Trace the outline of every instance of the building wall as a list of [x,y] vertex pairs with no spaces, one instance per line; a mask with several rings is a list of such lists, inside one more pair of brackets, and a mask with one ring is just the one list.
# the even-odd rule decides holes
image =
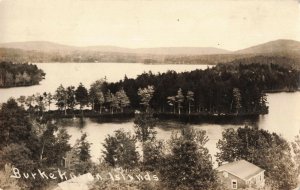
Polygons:
[[218,176],[221,181],[221,183],[225,185],[228,189],[232,189],[232,180],[236,180],[237,182],[237,189],[244,189],[249,187],[256,188],[263,188],[265,184],[264,173],[265,172],[262,172],[254,176],[250,179],[247,182],[241,179],[236,176],[226,172],[228,177],[224,176],[224,171],[222,172],[218,172]]
[[260,188],[264,187],[265,183],[264,175],[264,171],[260,173],[255,176],[252,177],[249,181],[248,186],[251,187],[256,188]]
[[246,188],[246,182],[243,180],[229,173],[226,173],[229,175],[226,177],[224,176],[224,172],[218,172],[218,176],[221,181],[221,183],[225,185],[228,189],[232,189],[232,180],[236,180],[237,182],[237,189],[242,189]]

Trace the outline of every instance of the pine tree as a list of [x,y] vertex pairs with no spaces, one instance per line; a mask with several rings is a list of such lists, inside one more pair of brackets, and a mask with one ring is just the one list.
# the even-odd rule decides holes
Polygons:
[[82,110],[84,106],[88,105],[88,92],[86,88],[84,87],[82,83],[80,83],[75,92],[75,97],[78,104],[79,102],[81,112],[83,113],[83,110]]
[[178,91],[177,90],[177,95],[175,96],[178,108],[178,113],[180,116],[181,112],[182,104],[184,100],[184,96],[182,92],[182,90],[180,87]]
[[57,89],[55,93],[54,98],[56,100],[56,104],[57,106],[60,110],[64,110],[65,115],[67,114],[66,110],[67,104],[67,94],[65,88],[64,89],[63,85],[60,85]]
[[169,96],[168,98],[167,96],[167,101],[169,105],[173,107],[173,112],[175,115],[175,109],[176,97],[174,96]]
[[191,105],[193,101],[194,103],[194,92],[190,91],[188,91],[187,94],[186,99],[187,97],[188,105],[188,112],[190,115],[191,111]]

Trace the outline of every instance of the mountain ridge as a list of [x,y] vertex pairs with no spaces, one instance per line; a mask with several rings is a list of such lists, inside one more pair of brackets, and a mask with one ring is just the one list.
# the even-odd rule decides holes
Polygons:
[[62,53],[67,52],[84,51],[107,52],[121,53],[140,54],[166,55],[202,55],[225,54],[260,54],[282,52],[295,52],[300,51],[300,42],[295,40],[285,39],[279,39],[241,49],[235,51],[231,51],[224,49],[213,47],[174,47],[162,47],[140,48],[130,48],[115,46],[106,45],[86,46],[78,46],[66,45],[58,43],[47,41],[33,41],[17,42],[1,43],[0,48],[19,49],[28,51],[51,52],[60,52]]
[[123,53],[144,54],[167,55],[199,55],[208,54],[206,55],[213,54],[223,54],[231,52],[225,49],[210,47],[164,47],[142,48],[128,48],[116,46],[73,46],[67,45],[46,41],[28,41],[26,42],[16,42],[4,43],[0,44],[0,48],[20,49],[23,50],[31,51],[52,52],[65,51],[69,52],[74,51],[87,51],[110,52]]
[[[62,63],[73,62],[83,63],[88,62],[105,62],[128,63],[166,64],[198,64],[215,65],[219,63],[228,63],[237,60],[246,61],[244,60],[255,61],[272,62],[276,59],[283,61],[285,63],[291,63],[299,68],[300,68],[300,41],[280,39],[278,40],[272,41],[236,51],[231,51],[210,47],[171,47],[149,48],[126,48],[114,46],[87,46],[85,47],[71,46],[49,42],[41,41],[21,42],[0,44],[0,61],[23,62],[58,62]],[[254,58],[257,56],[262,56],[262,59]]]

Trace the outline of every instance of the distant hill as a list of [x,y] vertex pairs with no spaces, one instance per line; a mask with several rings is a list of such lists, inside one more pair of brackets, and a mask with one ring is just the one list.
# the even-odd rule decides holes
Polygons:
[[0,44],[1,49],[2,48],[6,48],[17,49],[28,51],[50,52],[69,52],[74,51],[78,49],[78,47],[71,46],[55,43],[43,41],[30,41],[28,42],[20,42],[4,43]]
[[144,48],[136,49],[135,52],[141,54],[155,54],[160,55],[158,54],[165,55],[204,55],[221,54],[225,54],[230,53],[230,51],[218,48],[210,47],[163,47],[159,48]]
[[289,63],[300,69],[300,42],[292,40],[277,40],[231,52],[226,50],[212,47],[169,47],[147,48],[127,48],[112,46],[94,46],[80,47],[64,45],[50,42],[42,41],[22,42],[6,43],[0,44],[0,61],[25,62],[121,62],[140,63],[159,64],[163,63],[172,64],[201,64],[214,65],[219,63],[258,62],[264,62],[262,63],[276,62]]
[[281,39],[281,40],[272,41],[254,46],[244,49],[233,52],[236,54],[269,54],[288,53],[300,53],[300,42],[292,40],[285,40]]
[[224,54],[229,53],[229,51],[222,49],[210,47],[170,47],[148,48],[127,48],[112,46],[91,46],[83,47],[69,46],[50,42],[44,41],[32,41],[28,42],[18,42],[6,43],[0,44],[0,48],[6,48],[19,49],[28,51],[32,50],[42,52],[58,52],[62,53],[66,52],[83,51],[109,52],[120,53],[141,54],[164,55],[203,55],[220,54]]

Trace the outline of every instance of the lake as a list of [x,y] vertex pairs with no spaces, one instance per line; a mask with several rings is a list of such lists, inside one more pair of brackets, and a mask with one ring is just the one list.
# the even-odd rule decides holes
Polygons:
[[[289,141],[293,141],[296,135],[299,134],[300,128],[300,92],[296,92],[294,93],[276,93],[267,95],[270,108],[269,109],[269,114],[260,117],[257,125],[259,128],[274,132],[282,136]],[[72,122],[64,125],[72,136],[70,141],[73,145],[80,137],[83,131],[87,133],[89,142],[93,143],[91,146],[91,153],[93,161],[97,162],[101,155],[102,144],[105,138],[108,134],[112,135],[115,130],[120,129],[124,129],[125,131],[134,132],[134,122],[116,123],[99,123],[95,122],[90,119],[85,119],[83,128],[78,128],[78,119]],[[236,128],[241,127],[245,125],[219,124],[208,124],[204,123],[202,124],[193,124],[189,126],[195,129],[205,130],[209,138],[208,142],[206,145],[215,162],[214,155],[217,153],[216,144],[221,137],[222,139],[222,133],[225,129],[230,128],[238,129]],[[179,128],[173,128],[160,126],[156,128],[157,133],[157,138],[163,140],[169,139],[173,131],[179,131]]]
[[161,73],[165,72],[169,70],[174,70],[178,72],[189,71],[197,69],[205,69],[212,66],[202,65],[179,65],[161,64],[153,65],[138,63],[35,63],[38,67],[42,69],[46,74],[46,78],[40,82],[40,85],[31,86],[27,87],[19,87],[0,89],[0,103],[8,100],[8,98],[13,97],[17,98],[21,95],[27,96],[32,94],[37,93],[49,92],[54,93],[58,86],[61,84],[66,87],[72,85],[76,87],[78,86],[80,82],[87,87],[96,80],[106,77],[108,82],[116,82],[123,79],[125,75],[129,78],[134,78],[144,72],[152,71],[152,73]]
[[[45,91],[53,93],[61,83],[65,86],[72,85],[77,86],[81,81],[87,88],[93,82],[98,79],[106,77],[108,82],[115,82],[123,79],[125,75],[131,79],[144,72],[152,71],[153,73],[164,72],[168,70],[174,70],[178,72],[189,71],[196,69],[204,69],[208,67],[207,65],[148,65],[136,63],[47,63],[37,63],[38,67],[42,69],[46,72],[46,79],[42,81],[39,85],[27,87],[20,87],[5,89],[0,89],[0,102],[6,101],[9,97],[13,97],[17,98],[21,95],[31,95],[38,92],[41,93]],[[269,106],[269,114],[260,117],[257,126],[262,129],[279,134],[289,141],[293,141],[295,136],[299,134],[300,126],[300,91],[293,93],[276,93],[267,95]],[[126,131],[134,132],[133,122],[117,123],[99,123],[95,122],[90,119],[85,119],[83,128],[76,127],[78,120],[70,121],[64,125],[72,136],[70,141],[73,145],[77,139],[80,138],[82,132],[88,133],[88,140],[92,143],[91,148],[91,153],[93,161],[97,161],[101,154],[102,143],[108,134],[112,134],[116,130],[122,128]],[[231,125],[205,124],[190,125],[195,129],[201,129],[206,131],[210,140],[206,145],[212,155],[215,155],[217,151],[216,146],[217,141],[222,137],[222,131],[227,128],[237,128],[244,125]],[[173,130],[179,130],[173,128],[157,127],[157,138],[165,140],[169,138]]]

